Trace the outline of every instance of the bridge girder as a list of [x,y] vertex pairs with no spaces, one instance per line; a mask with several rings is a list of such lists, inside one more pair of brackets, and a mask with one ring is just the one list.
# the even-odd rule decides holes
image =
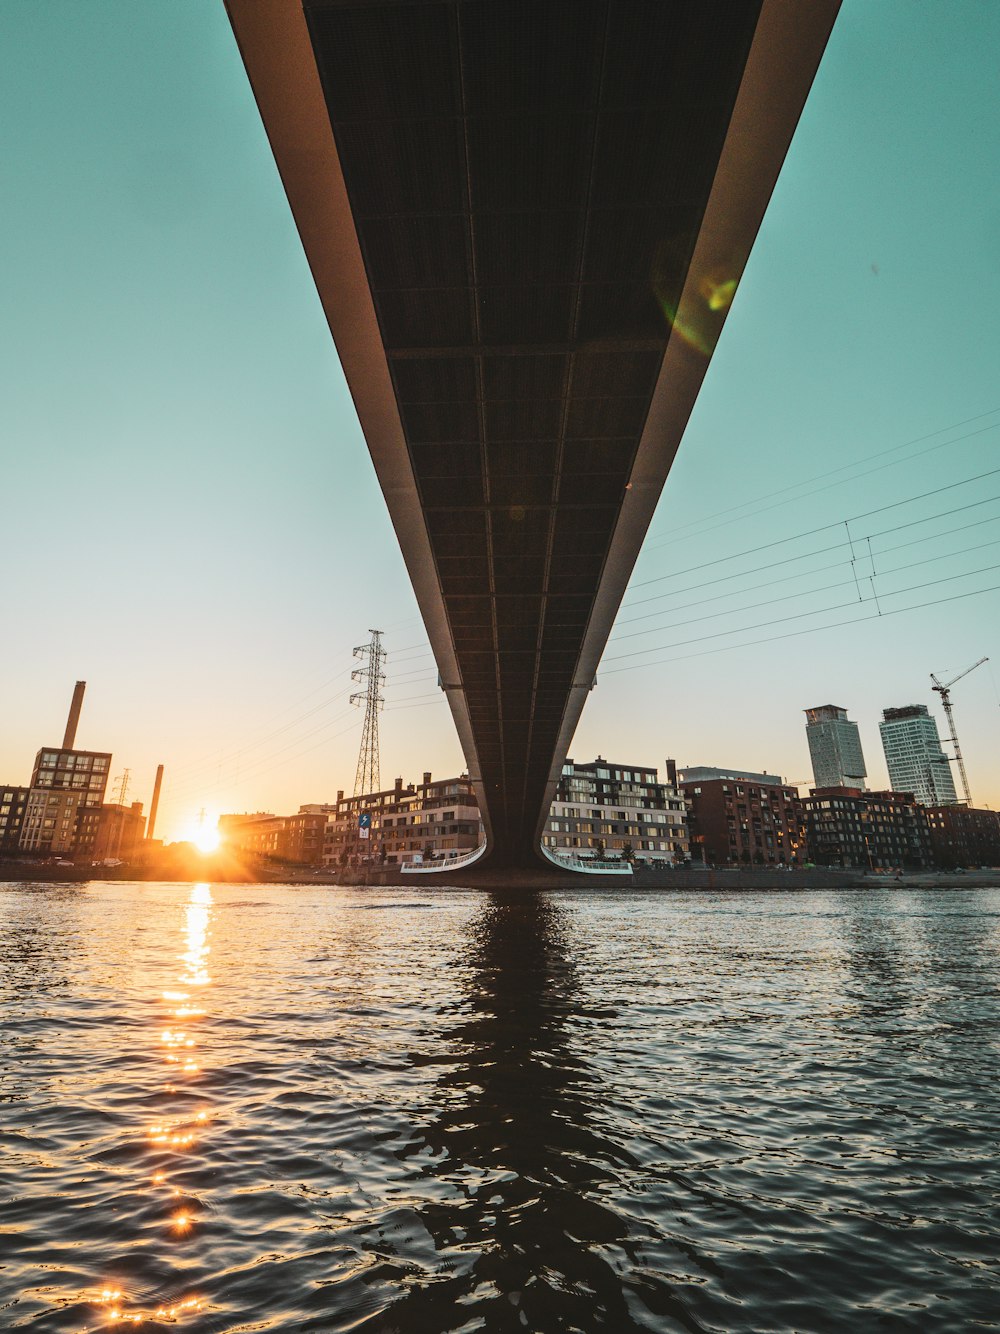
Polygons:
[[839,6],[839,0],[454,0],[227,0],[227,8],[407,566],[477,792],[494,861],[533,863],[551,798],[627,583],[715,347]]

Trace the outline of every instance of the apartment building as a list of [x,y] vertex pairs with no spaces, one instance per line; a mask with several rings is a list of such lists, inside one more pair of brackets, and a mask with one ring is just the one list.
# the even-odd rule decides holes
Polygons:
[[676,771],[671,760],[667,762],[668,782],[658,782],[658,768],[608,761],[601,756],[589,763],[565,762],[543,836],[544,845],[555,852],[564,851],[582,855],[625,857],[639,864],[684,864],[690,856],[685,800],[676,787]]
[[801,865],[806,859],[805,812],[797,789],[783,783],[779,776],[734,769],[719,769],[701,766],[681,770],[679,774],[681,789],[688,804],[692,855],[708,865]]

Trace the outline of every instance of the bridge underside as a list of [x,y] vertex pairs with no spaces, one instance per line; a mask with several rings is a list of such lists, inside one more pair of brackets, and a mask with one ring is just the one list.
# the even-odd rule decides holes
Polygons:
[[836,12],[833,0],[453,0],[229,0],[230,15],[407,563],[479,797],[495,862],[530,864],[558,776],[628,578],[708,364]]

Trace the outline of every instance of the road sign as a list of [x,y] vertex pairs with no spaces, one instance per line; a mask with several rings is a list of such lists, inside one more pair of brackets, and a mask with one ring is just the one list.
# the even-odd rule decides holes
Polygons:
[[371,823],[371,812],[367,811],[361,811],[358,816],[358,830],[360,839],[367,839],[370,837]]

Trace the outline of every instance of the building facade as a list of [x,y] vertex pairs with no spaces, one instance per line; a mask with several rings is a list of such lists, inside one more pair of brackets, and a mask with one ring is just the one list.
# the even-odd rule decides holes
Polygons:
[[942,749],[936,722],[925,705],[911,705],[885,709],[879,727],[891,788],[896,791],[913,792],[920,803],[929,806],[956,804],[958,799],[949,759]]
[[565,851],[583,855],[625,857],[637,863],[682,864],[689,860],[690,850],[684,797],[672,783],[659,783],[657,768],[608,762],[599,756],[593,763],[578,764],[568,758],[564,765],[543,837],[545,846],[556,852]]
[[1000,813],[991,810],[948,804],[926,807],[926,813],[935,865],[946,870],[971,867],[1000,867]]
[[91,857],[96,841],[112,757],[110,753],[44,748],[37,753],[22,824],[19,845],[22,851],[38,856],[58,854],[73,857]]
[[900,868],[910,871],[929,869],[933,864],[929,827],[924,809],[911,793],[863,791],[857,788],[835,787],[813,789],[804,801],[807,826],[807,839],[810,858],[818,865],[884,871]]
[[699,767],[681,770],[679,774],[681,788],[688,805],[692,856],[708,865],[800,865],[806,860],[805,811],[797,789],[783,784],[779,776],[736,770],[726,770]]
[[12,785],[0,786],[0,857],[9,857],[15,855],[19,847],[22,826],[30,791],[29,788]]
[[294,815],[282,817],[269,813],[226,814],[220,817],[218,824],[220,839],[230,850],[252,857],[295,865],[322,866],[324,838],[330,807],[306,806]]
[[806,732],[814,778],[816,787],[844,786],[864,790],[866,770],[857,723],[848,720],[846,710],[838,706],[826,705],[805,710],[807,719]]
[[[484,836],[477,800],[468,775],[434,781],[430,772],[425,772],[421,783],[405,785],[399,777],[392,789],[347,798],[340,791],[326,823],[323,862],[332,868],[370,862],[393,864],[450,860],[479,846]],[[362,828],[362,816],[369,822]]]
[[117,803],[104,804],[100,810],[97,825],[97,832],[92,851],[93,860],[114,859],[124,861],[132,861],[142,853],[145,829],[145,821],[142,802],[136,801],[127,806]]

